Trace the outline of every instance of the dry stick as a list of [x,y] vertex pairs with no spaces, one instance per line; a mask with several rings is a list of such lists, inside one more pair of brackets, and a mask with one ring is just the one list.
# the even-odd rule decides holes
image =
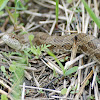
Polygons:
[[21,100],[24,100],[25,92],[25,83],[24,81],[23,86],[22,93]]
[[35,26],[35,22],[32,22],[30,25],[30,22],[28,26],[28,23],[25,27],[26,30],[30,29],[34,24]]
[[9,81],[2,77],[0,77],[0,80],[4,80],[3,81],[11,86],[13,85],[9,82]]
[[64,0],[62,0],[62,3],[64,7],[66,16],[67,22],[67,30],[70,34],[70,25],[74,14],[77,6],[79,5],[80,1],[81,0],[78,0],[77,4],[74,6],[74,11],[68,13],[70,14],[68,18],[68,15],[66,7]]
[[75,83],[75,79],[73,78],[71,81],[71,83],[69,87],[67,89],[66,96],[66,100],[68,95]]
[[31,80],[32,78],[32,77],[29,72],[28,73],[25,69],[24,74],[25,72],[25,78],[26,76],[27,80]]
[[62,30],[61,28],[62,32],[62,36],[66,35],[64,34],[65,24],[63,22],[62,26]]
[[47,4],[48,3],[44,4],[41,2],[37,0],[34,0],[34,2],[44,7],[48,8],[55,9],[55,7]]
[[[78,22],[77,18],[76,17],[77,24],[76,29],[77,27],[77,32],[80,33],[81,33]],[[78,0],[77,4],[75,6],[73,14],[74,14],[75,11],[77,6],[78,6],[81,1],[82,0]]]
[[91,83],[90,81],[89,89],[89,93],[88,97],[91,96]]
[[[46,60],[42,59],[41,59],[43,62],[45,64],[51,69],[54,70],[54,68],[56,72],[62,75],[63,75],[63,72],[60,70],[50,62],[49,62],[45,59]],[[46,62],[47,62],[48,63],[46,63]]]
[[[62,88],[62,85],[58,87],[55,89],[59,91],[60,90],[62,90],[63,86]],[[55,92],[53,92],[49,94],[49,97],[52,97],[52,95],[55,95]]]
[[[50,17],[48,17],[45,22],[48,22],[50,19]],[[49,34],[48,30],[45,29],[45,32]],[[44,27],[46,27],[46,23],[42,23],[44,24]],[[52,13],[53,12],[49,12],[50,16]],[[54,19],[53,22],[51,23],[54,23]],[[55,20],[56,20],[56,19],[55,18]]]
[[[85,26],[84,33],[87,33],[88,29],[88,26],[90,17],[88,13],[87,12],[86,22],[85,20],[85,24],[84,28]],[[88,4],[90,8],[91,0],[88,0]]]
[[6,95],[9,99],[10,97],[10,100],[12,100],[14,99],[10,96],[12,95],[10,95],[4,91],[0,89],[0,94]]
[[[41,76],[42,76],[45,71],[45,67],[43,66],[40,73],[39,74],[38,78],[37,76],[37,80],[38,82]],[[39,81],[39,83],[40,83],[40,82]]]
[[[91,66],[97,62],[95,61],[92,62],[85,65],[83,65],[79,67],[78,66],[78,70],[80,70],[86,68],[87,66],[93,67]],[[90,67],[88,67],[88,68],[89,68]]]
[[83,3],[81,4],[82,10],[82,32],[83,34],[85,29],[84,28],[84,25],[85,27],[84,22],[85,16],[84,7]]
[[66,88],[66,80],[64,78],[63,87],[64,88]]
[[4,81],[0,80],[0,85],[1,83],[3,87],[7,88],[9,92],[12,92],[14,90],[10,89],[12,88],[8,86]]
[[91,71],[82,83],[82,85],[80,89],[78,94],[75,96],[75,100],[78,100],[79,97],[82,93],[86,85],[87,81],[91,78],[93,74],[93,70],[91,70]]
[[[98,5],[97,0],[94,0],[94,7],[96,16],[98,17],[99,15]],[[97,26],[95,22],[94,27],[94,32],[93,36],[97,37]]]
[[45,24],[40,24],[42,25],[38,25],[31,28],[26,31],[30,32],[28,31],[33,31],[38,28],[44,25]]
[[94,74],[92,82],[92,89],[93,89],[95,82],[96,84],[96,79],[97,73],[99,69],[99,66],[96,66],[96,69],[94,69]]
[[76,17],[77,26],[76,26],[78,34],[79,33],[81,33],[78,21],[78,19]]
[[[27,18],[28,22],[25,26],[26,31],[27,30],[30,29],[34,24],[35,26],[35,22],[33,21],[35,17],[36,16],[32,15]],[[38,10],[34,11],[37,12],[38,12]]]
[[49,24],[54,22],[54,20],[48,20],[44,21],[39,21],[40,24]]
[[32,71],[33,76],[36,86],[39,87],[40,85],[36,78],[35,79],[34,71]]
[[[47,17],[54,18],[55,20],[56,16],[51,14],[51,15],[39,13],[34,12],[26,10],[21,12],[22,14],[25,13],[36,16],[42,17],[46,17],[49,18]],[[58,19],[65,20],[66,22],[66,17],[62,16],[58,16]]]
[[97,82],[95,82],[94,86],[94,90],[95,100],[100,100],[100,93],[98,89],[99,89]]
[[68,69],[70,65],[74,64],[74,63],[85,56],[86,55],[82,54],[81,55],[70,61],[66,62],[64,70],[65,69],[67,68]]
[[[53,100],[54,97],[54,99],[57,98],[61,100],[66,100],[66,99],[66,97],[55,96],[51,96]],[[70,100],[70,98],[67,98],[69,100]],[[73,99],[71,99],[71,100],[72,100]]]
[[52,34],[56,24],[56,19],[55,19],[50,30],[49,35],[51,35]]
[[67,26],[66,26],[68,31],[70,31],[70,27],[68,26],[70,26],[68,14],[66,7],[64,0],[61,0],[64,7],[66,17],[67,21]]
[[[77,90],[79,90],[81,81],[81,76],[82,78],[81,74],[81,70],[78,70],[78,81]],[[79,68],[82,64],[82,59],[80,59],[79,62]]]
[[[47,91],[58,93],[61,93],[61,91],[54,90],[50,89],[42,88],[29,86],[25,86],[26,90],[27,88],[30,89],[35,89]],[[20,85],[21,87],[23,86],[21,85]]]
[[[71,58],[70,61],[71,61],[76,57],[77,49],[78,49],[77,42],[77,37],[75,37],[74,40],[72,48]],[[71,65],[69,68],[71,68],[73,66]]]

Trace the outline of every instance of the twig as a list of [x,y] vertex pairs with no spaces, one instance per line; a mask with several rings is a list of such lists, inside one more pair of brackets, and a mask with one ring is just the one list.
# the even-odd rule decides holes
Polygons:
[[[48,17],[46,18],[50,17],[55,19],[56,17],[56,16],[51,14],[51,15],[39,13],[37,13],[30,11],[27,10],[25,11],[20,12],[23,13],[21,14],[25,13],[36,16],[43,17]],[[58,16],[58,19],[65,20],[66,20],[66,17],[62,16]]]
[[[61,93],[61,91],[58,91],[50,89],[42,88],[29,86],[25,86],[26,90],[27,88],[30,89],[37,89],[47,91],[58,93]],[[20,85],[21,87],[23,86],[21,85]]]
[[24,100],[25,92],[25,83],[24,81],[23,86],[22,95],[21,100]]
[[92,62],[85,65],[83,65],[79,67],[78,66],[78,70],[86,68],[88,66],[93,67],[91,65],[95,64],[97,62],[95,61]]
[[75,58],[74,60],[66,62],[64,70],[65,69],[69,67],[69,66],[73,64],[77,61],[85,56],[86,55],[82,54],[81,55]]
[[75,96],[75,100],[78,100],[79,96],[81,95],[83,91],[85,86],[86,86],[87,81],[90,79],[93,74],[93,70],[91,70],[91,71],[82,83],[82,85],[80,89],[78,94]]
[[49,35],[51,35],[55,27],[56,23],[56,19],[55,19],[50,30]]

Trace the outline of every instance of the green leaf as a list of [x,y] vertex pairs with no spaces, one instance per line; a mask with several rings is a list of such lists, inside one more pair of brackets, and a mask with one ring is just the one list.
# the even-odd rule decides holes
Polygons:
[[6,9],[9,15],[10,19],[15,26],[15,19],[13,15],[9,10],[7,6]]
[[27,34],[29,32],[25,31],[21,31],[20,34]]
[[8,100],[7,95],[2,94],[1,96],[1,100]]
[[41,48],[41,51],[44,51],[48,49],[48,47],[52,46],[50,45],[42,44],[40,48]]
[[70,57],[66,56],[65,60],[69,60],[67,59]]
[[74,94],[76,93],[76,91],[72,91],[69,93]]
[[6,3],[10,0],[0,0],[0,12],[3,8],[4,10],[4,7],[8,4]]
[[90,9],[88,5],[85,1],[86,0],[81,0],[83,3],[85,8],[89,14],[90,16],[97,25],[99,28],[100,30],[100,21],[96,16],[94,12]]
[[94,96],[89,96],[87,99],[87,100],[91,100],[89,99],[94,100],[95,99]]
[[63,95],[66,94],[67,90],[67,88],[63,88],[61,91],[62,96]]
[[29,35],[29,40],[32,41],[34,39],[34,35]]
[[11,56],[16,55],[21,57],[23,55],[19,52],[11,52],[10,54]]
[[55,60],[61,68],[64,74],[65,69],[64,71],[64,66],[62,64],[56,57],[49,49],[47,52],[47,53],[55,59]]
[[31,48],[33,44],[32,43],[33,38],[34,40],[34,35],[29,35],[29,37],[28,37],[30,42]]
[[63,62],[66,60],[62,59],[59,61]]
[[58,23],[58,19],[59,9],[59,0],[56,0],[56,23]]
[[89,83],[89,80],[88,79],[86,85],[90,84]]
[[0,15],[3,15],[5,13],[2,11],[0,11]]
[[11,66],[10,64],[9,71],[11,72],[15,72],[16,68],[16,65],[12,64]]
[[19,17],[19,13],[15,12],[11,15],[13,15],[14,21],[16,24],[17,22],[17,18]]
[[4,66],[1,66],[1,71],[5,73],[6,71]]
[[75,94],[79,92],[78,89],[76,92],[75,90],[70,92],[71,94]]
[[67,0],[68,3],[72,3],[72,0]]
[[15,0],[15,9],[18,10],[25,10],[26,9],[23,4],[22,4],[20,0]]
[[99,84],[100,84],[100,78],[99,80],[98,76],[96,76],[96,79]]
[[77,71],[78,67],[76,66],[74,67],[73,67],[66,71],[65,74],[67,76]]

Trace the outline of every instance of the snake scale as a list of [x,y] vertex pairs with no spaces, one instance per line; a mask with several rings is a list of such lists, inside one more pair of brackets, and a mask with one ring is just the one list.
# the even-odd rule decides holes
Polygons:
[[100,39],[97,38],[91,35],[84,34],[84,33],[67,35],[63,36],[51,36],[45,33],[41,32],[35,32],[33,33],[23,35],[7,34],[5,34],[2,38],[2,39],[7,45],[16,50],[23,50],[25,48],[29,47],[29,43],[28,36],[31,34],[33,34],[34,35],[33,44],[39,45],[42,44],[49,44],[51,45],[50,49],[55,52],[65,52],[67,50],[71,49],[71,48],[73,44],[74,38],[77,37],[77,45],[80,50],[87,55],[91,56],[92,57],[100,64]]

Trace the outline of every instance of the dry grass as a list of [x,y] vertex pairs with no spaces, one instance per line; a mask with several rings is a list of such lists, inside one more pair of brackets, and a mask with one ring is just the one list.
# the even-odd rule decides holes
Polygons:
[[[86,100],[90,97],[96,100],[100,100],[100,84],[99,84],[96,79],[96,75],[99,79],[99,83],[100,81],[100,74],[98,70],[100,66],[100,65],[95,65],[96,61],[90,62],[92,58],[88,59],[85,54],[81,54],[75,58],[73,58],[70,62],[68,58],[68,60],[63,63],[64,67],[71,66],[75,66],[75,65],[79,66],[77,72],[71,75],[67,76],[63,76],[62,70],[61,69],[56,62],[53,57],[49,56],[46,54],[45,58],[40,58],[39,60],[32,58],[27,61],[31,64],[25,64],[21,65],[24,66],[26,70],[25,73],[25,80],[21,86],[22,90],[22,99],[20,100],[50,100],[48,99],[54,100],[52,99],[59,100],[82,100]],[[18,24],[24,23],[23,28],[25,31],[30,32],[41,31],[49,34],[50,35],[56,34],[58,33],[62,35],[66,34],[77,33],[83,33],[92,35],[96,37],[99,37],[100,31],[97,27],[98,26],[94,23],[85,9],[83,3],[79,0],[72,0],[72,3],[67,3],[66,1],[68,0],[58,0],[60,1],[59,6],[58,27],[59,28],[55,28],[56,24],[55,8],[55,4],[54,0],[31,0],[27,3],[28,9],[23,11],[19,11]],[[13,57],[12,55],[7,57],[3,54],[4,52],[8,53],[9,50],[9,52],[14,51],[6,45],[1,47],[0,46],[1,51],[0,52],[0,66],[5,66],[7,72],[9,73],[8,69],[11,63],[20,59],[22,59],[21,57],[14,55]],[[9,17],[7,12],[6,12],[0,17],[3,21],[1,26],[1,30],[2,32],[0,36],[1,36],[6,33],[9,33],[14,32],[14,27],[10,22]],[[98,0],[87,0],[89,2],[87,2],[90,7],[95,13],[98,18],[100,14],[99,9],[100,11],[100,1]],[[0,72],[1,76],[0,79],[1,84],[5,85],[4,87],[8,89],[11,93],[12,89],[9,87],[13,83],[6,78],[5,77],[2,72]],[[62,54],[56,55],[59,60],[65,58],[63,57],[69,56],[69,58],[72,51],[68,51],[66,54]],[[2,89],[3,86],[1,86],[0,93],[3,94],[7,95],[8,91],[6,91],[3,87],[3,92]],[[63,88],[67,88],[67,92],[63,95],[62,96],[61,91]],[[12,6],[13,2],[13,0],[11,0],[8,6]],[[8,98],[12,99],[11,95],[8,95]],[[87,60],[88,61],[84,62],[83,58]],[[13,10],[10,11],[13,12]],[[5,62],[2,61],[4,60]]]

